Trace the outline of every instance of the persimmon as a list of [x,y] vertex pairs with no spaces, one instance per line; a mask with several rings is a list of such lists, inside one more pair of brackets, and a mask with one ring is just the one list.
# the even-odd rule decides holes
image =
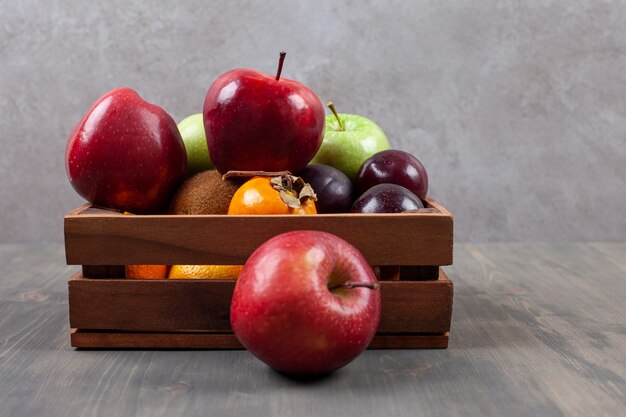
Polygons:
[[236,215],[247,214],[317,214],[315,203],[316,198],[313,189],[300,178],[288,174],[273,177],[259,176],[253,177],[242,185],[234,194],[229,205],[228,214]]

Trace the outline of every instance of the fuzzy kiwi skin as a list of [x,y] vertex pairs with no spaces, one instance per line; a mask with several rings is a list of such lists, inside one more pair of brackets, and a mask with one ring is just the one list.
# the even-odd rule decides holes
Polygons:
[[227,214],[229,205],[232,197],[243,181],[232,179],[222,180],[221,174],[216,170],[210,170],[201,172],[191,177],[184,182],[177,191],[172,200],[169,210],[170,214],[183,215],[198,215],[221,214]]

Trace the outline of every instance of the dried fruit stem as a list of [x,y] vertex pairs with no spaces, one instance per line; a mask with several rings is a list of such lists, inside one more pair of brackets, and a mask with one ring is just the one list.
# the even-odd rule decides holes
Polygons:
[[314,191],[310,185],[306,183],[302,178],[291,175],[284,175],[282,176],[276,176],[271,178],[271,184],[274,189],[279,192],[281,198],[286,205],[291,208],[299,208],[308,199],[315,201],[318,201]]
[[231,170],[224,174],[222,177],[223,180],[230,178],[248,178],[256,176],[269,177],[286,176],[290,176],[292,175],[290,171],[247,171]]

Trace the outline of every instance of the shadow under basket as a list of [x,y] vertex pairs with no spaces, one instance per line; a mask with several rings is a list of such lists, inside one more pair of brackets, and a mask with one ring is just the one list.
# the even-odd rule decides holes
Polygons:
[[369,349],[427,349],[447,347],[451,322],[453,299],[453,284],[440,267],[452,264],[453,238],[453,217],[438,201],[427,199],[428,212],[393,214],[325,214],[305,216],[283,215],[248,215],[238,216],[216,215],[124,215],[115,211],[84,205],[68,213],[64,219],[66,259],[69,265],[81,265],[83,270],[71,276],[68,283],[71,344],[75,348],[140,349],[242,349],[230,327],[229,317],[231,297],[236,283],[236,279],[214,280],[150,280],[125,278],[124,265],[137,264],[242,264],[260,244],[278,234],[294,230],[320,230],[335,234],[357,247],[376,271],[381,285],[382,315],[379,329]]

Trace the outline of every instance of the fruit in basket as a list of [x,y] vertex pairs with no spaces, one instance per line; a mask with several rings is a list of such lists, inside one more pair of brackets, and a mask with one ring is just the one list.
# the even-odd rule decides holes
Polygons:
[[271,367],[279,371],[292,374],[318,374],[330,372],[347,364],[359,355],[369,344],[378,328],[381,315],[381,297],[376,278],[369,264],[357,249],[339,237],[321,231],[294,231],[279,235],[262,244],[249,258],[242,271],[234,291],[231,306],[231,326],[237,338],[251,353]]
[[251,214],[316,214],[315,195],[312,188],[300,178],[290,175],[282,175],[273,177],[257,176],[245,182],[235,193],[229,205],[228,214],[234,215]]
[[385,134],[379,126],[371,120],[361,116],[350,114],[338,114],[332,102],[327,104],[334,114],[326,116],[326,129],[323,142],[318,152],[313,159],[313,163],[325,164],[337,168],[352,180],[354,180],[359,169],[365,160],[374,154],[382,150],[389,149],[389,143]]
[[365,161],[357,174],[356,183],[356,187],[360,193],[363,193],[372,187],[379,184],[386,183],[396,184],[404,187],[412,192],[423,201],[426,199],[428,188],[428,178],[426,170],[420,161],[414,156],[408,152],[392,149],[394,150],[385,150],[377,153]]
[[281,53],[277,74],[273,76],[249,69],[235,69],[225,73],[215,80],[207,92],[203,109],[204,123],[209,153],[216,168],[222,173],[233,170],[258,170],[277,171],[288,170],[294,173],[304,168],[318,151],[324,135],[325,112],[321,101],[311,89],[296,81],[280,78],[285,53]]
[[338,213],[349,212],[353,202],[353,188],[352,183],[348,177],[340,171],[330,166],[321,164],[310,164],[297,174],[306,182],[310,184],[315,191],[317,197],[316,208],[318,213]]
[[125,265],[125,274],[126,278],[141,279],[163,279],[167,278],[168,274],[168,265]]
[[199,172],[212,169],[213,167],[208,151],[202,113],[198,113],[189,116],[180,121],[177,126],[181,135],[182,139],[184,143],[187,155],[187,167],[188,175],[193,175]]
[[236,278],[240,275],[243,265],[173,265],[170,270],[169,275],[169,279],[231,279]]
[[210,170],[199,173],[188,179],[182,184],[176,192],[170,205],[170,213],[180,215],[198,215],[227,214],[229,205],[233,196],[242,182],[235,179],[222,179],[222,175],[216,170]]
[[407,189],[401,186],[394,184],[379,184],[369,189],[356,200],[353,205],[351,211],[354,213],[399,213],[412,210],[420,209],[424,207],[422,202],[417,196]]
[[73,130],[66,147],[65,158],[67,175],[73,188],[84,198],[94,204],[136,213],[151,213],[166,208],[176,188],[185,177],[187,161],[185,148],[175,121],[160,107],[145,101],[134,91],[128,88],[120,88],[111,91],[100,97]]

